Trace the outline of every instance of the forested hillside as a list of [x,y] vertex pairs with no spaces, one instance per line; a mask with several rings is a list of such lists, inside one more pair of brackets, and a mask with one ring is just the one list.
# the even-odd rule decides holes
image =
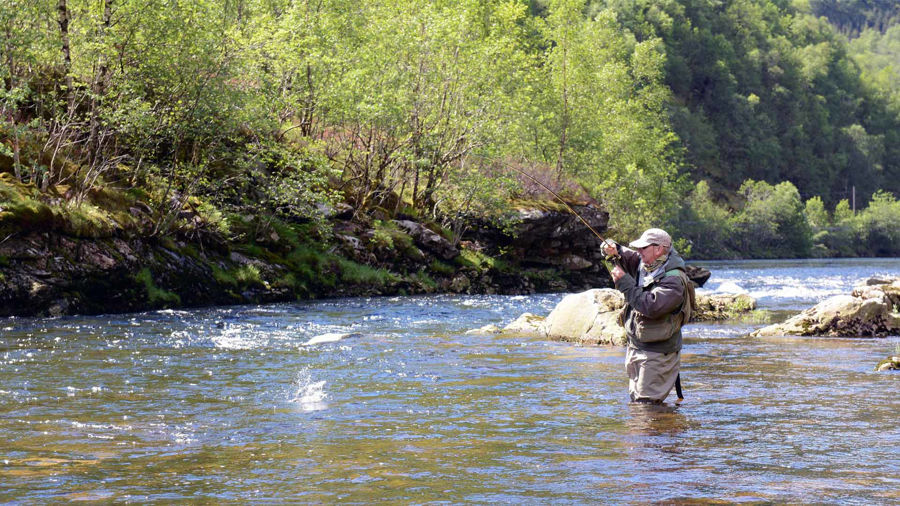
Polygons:
[[[623,1],[617,9],[623,24],[641,37],[661,37],[667,44],[666,82],[674,94],[671,124],[684,144],[693,180],[708,179],[719,190],[735,191],[745,179],[793,182],[805,199],[818,194],[829,206],[851,196],[853,186],[866,200],[877,188],[897,192],[900,179],[897,109],[861,79],[859,69],[848,53],[847,40],[824,19],[818,19],[803,10],[779,6],[778,2],[746,0],[715,2],[687,0],[657,1]],[[821,7],[809,9],[815,15],[828,10],[821,1]]]
[[[370,227],[399,216],[421,220],[456,244],[478,223],[514,224],[518,208],[551,198],[517,171],[530,173],[574,202],[598,203],[610,212],[610,234],[623,241],[649,226],[666,226],[683,239],[680,247],[701,257],[897,254],[900,235],[893,227],[900,187],[900,99],[897,63],[900,36],[895,2],[818,0],[604,0],[378,1],[200,0],[189,2],[114,0],[0,0],[0,184],[2,237],[37,228],[88,237],[123,235],[223,244],[254,243],[279,228],[315,245],[327,244],[332,211],[349,204],[351,219]],[[875,238],[887,244],[874,251]]]

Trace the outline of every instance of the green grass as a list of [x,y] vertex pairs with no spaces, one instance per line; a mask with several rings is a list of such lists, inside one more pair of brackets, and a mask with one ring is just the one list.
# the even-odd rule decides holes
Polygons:
[[429,270],[434,273],[447,276],[455,273],[456,269],[452,266],[439,260],[433,260],[429,266]]
[[224,270],[215,265],[212,265],[213,276],[220,284],[238,288],[244,288],[252,286],[265,286],[266,283],[262,279],[258,268],[253,265],[243,265],[231,270]]
[[437,291],[438,287],[438,283],[426,273],[423,271],[419,271],[408,276],[408,279],[413,282],[417,283],[423,288],[425,292],[429,293]]
[[135,275],[135,280],[144,285],[148,297],[148,301],[152,304],[159,304],[164,306],[175,305],[180,305],[181,301],[180,297],[174,293],[160,288],[156,286],[153,280],[152,275],[149,269],[145,267]]
[[337,261],[340,271],[341,281],[351,284],[383,287],[398,280],[396,275],[384,269],[377,269],[345,259],[339,258]]
[[77,237],[96,238],[111,236],[117,227],[115,223],[107,212],[92,204],[85,202],[78,204],[70,202],[57,207],[57,211],[64,219],[64,231]]

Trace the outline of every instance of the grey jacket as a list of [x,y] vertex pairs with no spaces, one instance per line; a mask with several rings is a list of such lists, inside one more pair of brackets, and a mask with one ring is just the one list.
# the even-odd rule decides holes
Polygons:
[[684,302],[684,285],[680,276],[666,275],[666,272],[678,269],[685,270],[685,262],[673,248],[662,268],[657,270],[653,279],[645,279],[641,286],[637,281],[640,277],[641,261],[640,254],[630,249],[619,246],[622,268],[626,273],[616,284],[616,288],[624,294],[626,303],[624,323],[629,346],[636,349],[661,353],[680,352],[682,345],[681,323],[678,313]]

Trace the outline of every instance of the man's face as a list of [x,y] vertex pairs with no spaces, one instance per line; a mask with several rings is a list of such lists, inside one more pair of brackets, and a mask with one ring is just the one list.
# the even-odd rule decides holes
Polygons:
[[643,248],[638,248],[638,252],[641,256],[642,260],[645,265],[649,265],[666,252],[665,248],[656,244],[652,244],[648,246]]

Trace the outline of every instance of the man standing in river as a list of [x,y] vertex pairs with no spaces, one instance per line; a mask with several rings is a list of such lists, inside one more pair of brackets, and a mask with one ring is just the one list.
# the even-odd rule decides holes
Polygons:
[[[687,283],[691,283],[684,273],[685,263],[673,248],[670,235],[660,228],[650,228],[626,248],[610,241],[603,242],[603,252],[608,256],[618,256],[621,262],[610,272],[616,288],[624,294],[626,304],[621,322],[627,334],[626,369],[629,379],[629,394],[633,402],[660,403],[665,400],[679,376],[682,341],[681,327],[690,314],[690,304]],[[681,401],[680,385],[677,392]]]

